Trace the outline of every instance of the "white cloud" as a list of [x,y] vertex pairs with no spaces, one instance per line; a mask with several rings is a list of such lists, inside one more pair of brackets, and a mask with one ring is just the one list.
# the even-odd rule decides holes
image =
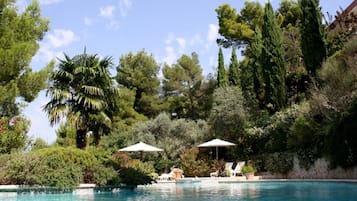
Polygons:
[[84,20],[84,24],[88,26],[90,26],[92,24],[92,20],[88,17],[85,17]]
[[210,56],[209,59],[209,65],[212,66],[216,66],[217,64],[217,58],[214,56]]
[[34,62],[42,62],[46,63],[53,59],[61,57],[63,53],[63,51],[61,48],[65,47],[69,45],[75,41],[79,40],[79,36],[78,38],[72,31],[68,30],[63,30],[57,29],[45,36],[44,40],[40,42],[40,48],[34,58]]
[[214,24],[209,24],[208,30],[207,33],[205,48],[206,49],[202,52],[204,53],[206,52],[211,48],[212,44],[214,44],[218,36],[218,26]]
[[119,28],[119,22],[117,20],[111,19],[107,25],[108,29],[114,30],[118,30]]
[[167,39],[166,37],[165,43],[169,45],[170,44],[172,43],[173,40],[174,42],[175,36],[173,33],[169,33]]
[[195,34],[190,40],[189,45],[192,46],[199,44],[202,44],[203,42],[202,38],[200,34]]
[[110,30],[117,30],[119,27],[119,23],[117,19],[115,17],[114,12],[116,8],[115,6],[109,5],[110,6],[101,7],[99,11],[100,12],[99,15],[100,16],[108,20],[107,24],[106,22],[106,27]]
[[47,5],[59,3],[63,1],[64,0],[39,0],[40,4],[45,5]]
[[47,35],[47,37],[46,37],[49,41],[51,46],[55,48],[66,46],[77,40],[78,40],[78,38],[71,30],[55,29],[52,34]]
[[132,2],[131,0],[120,0],[119,3],[119,7],[120,13],[123,17],[127,15],[128,10],[131,8]]
[[186,40],[184,38],[178,37],[180,38],[176,38],[176,40],[179,46],[179,52],[182,53],[184,52],[186,45]]
[[100,16],[105,18],[109,18],[113,17],[113,12],[114,14],[115,7],[111,5],[103,7],[100,8],[100,14],[99,14]]
[[168,47],[167,45],[165,49],[166,55],[165,59],[164,57],[164,62],[168,64],[168,65],[172,65],[177,59],[177,57],[173,47],[168,45]]
[[209,28],[207,36],[207,40],[208,42],[212,42],[215,41],[218,36],[218,29],[217,25],[213,24],[209,24]]

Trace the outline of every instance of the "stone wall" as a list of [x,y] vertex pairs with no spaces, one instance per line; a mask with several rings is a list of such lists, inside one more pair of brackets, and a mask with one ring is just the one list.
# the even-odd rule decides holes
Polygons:
[[275,174],[266,173],[261,175],[262,179],[357,179],[357,167],[347,169],[343,169],[339,167],[334,169],[330,169],[328,160],[322,158],[315,161],[314,165],[312,166],[307,170],[299,166],[299,162],[297,158],[295,156],[294,160],[294,164],[293,168],[287,175]]

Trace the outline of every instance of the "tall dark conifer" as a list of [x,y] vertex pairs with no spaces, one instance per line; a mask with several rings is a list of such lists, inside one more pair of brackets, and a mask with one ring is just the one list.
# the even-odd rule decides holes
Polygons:
[[218,60],[217,78],[217,83],[218,87],[224,87],[228,86],[227,76],[224,64],[224,58],[221,46],[219,49]]
[[262,33],[262,52],[260,58],[261,64],[263,69],[263,73],[265,85],[265,105],[271,113],[278,111],[286,105],[286,96],[285,73],[286,73],[284,59],[284,55],[282,47],[281,36],[280,30],[277,24],[273,9],[269,1],[265,6],[265,11],[263,20]]
[[324,41],[324,37],[322,25],[322,15],[319,6],[319,0],[300,0],[300,6],[302,11],[300,33],[301,31],[301,45],[305,66],[306,69],[310,75],[314,77],[316,74],[316,70],[320,67],[322,62],[326,56],[326,49]]
[[250,53],[249,65],[251,66],[252,70],[252,75],[253,85],[255,96],[255,98],[259,101],[259,105],[260,107],[264,107],[264,102],[265,97],[264,90],[264,84],[263,86],[264,79],[262,73],[262,66],[260,62],[260,59],[262,51],[262,35],[261,30],[257,27],[255,37],[253,38],[251,46]]
[[232,50],[230,62],[228,73],[228,77],[229,85],[232,86],[240,86],[239,66],[235,47],[232,47]]

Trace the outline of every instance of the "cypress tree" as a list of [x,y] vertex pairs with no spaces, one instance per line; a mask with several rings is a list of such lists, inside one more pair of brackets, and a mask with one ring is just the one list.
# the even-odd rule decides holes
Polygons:
[[240,86],[239,68],[238,60],[237,57],[235,47],[232,47],[232,50],[230,63],[229,67],[228,76],[229,85],[232,86]]
[[250,57],[249,64],[252,68],[252,72],[253,86],[256,99],[259,101],[259,106],[262,107],[264,106],[264,92],[262,72],[262,65],[260,64],[260,60],[262,49],[262,35],[261,30],[257,27],[255,37],[253,38],[250,52],[251,56]]
[[322,62],[326,56],[326,49],[324,41],[324,36],[322,26],[322,16],[319,6],[319,0],[300,0],[300,6],[302,11],[300,33],[301,31],[301,45],[304,61],[305,67],[309,74],[314,77],[316,74],[316,70],[320,67]]
[[223,54],[221,46],[219,49],[218,60],[218,64],[217,81],[218,87],[224,87],[228,86],[227,77],[225,68],[224,63],[224,59]]
[[263,69],[263,73],[265,85],[265,105],[272,114],[285,106],[286,102],[286,94],[285,77],[286,69],[285,71],[284,53],[282,48],[281,35],[279,27],[276,22],[276,20],[273,9],[269,1],[265,7],[265,11],[263,19],[262,34],[262,50],[260,58],[261,64]]

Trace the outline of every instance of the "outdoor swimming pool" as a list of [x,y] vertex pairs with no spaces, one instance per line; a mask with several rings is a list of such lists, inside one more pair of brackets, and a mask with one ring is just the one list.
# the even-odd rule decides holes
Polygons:
[[76,193],[51,194],[39,193],[0,193],[0,200],[13,201],[108,201],[112,200],[119,201],[154,201],[181,200],[200,201],[204,200],[211,201],[229,200],[248,201],[295,201],[299,200],[310,201],[348,201],[357,200],[357,183],[323,182],[251,182],[247,183],[194,183],[189,184],[185,183],[181,184],[158,184],[142,187],[135,190],[126,190],[122,189],[112,192],[102,192],[92,193],[87,190],[80,191]]

